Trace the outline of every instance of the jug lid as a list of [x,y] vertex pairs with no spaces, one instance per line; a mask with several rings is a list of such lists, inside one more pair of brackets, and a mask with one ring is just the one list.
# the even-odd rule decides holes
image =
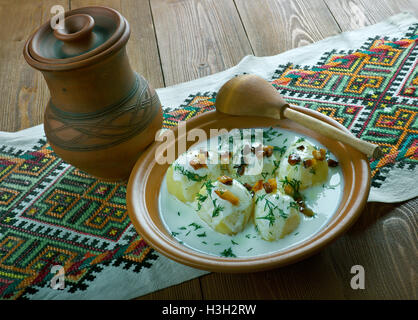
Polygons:
[[92,63],[101,56],[114,52],[126,43],[130,35],[129,25],[124,17],[118,12],[112,8],[96,6],[79,8],[66,12],[63,27],[59,28],[59,24],[53,29],[49,21],[41,26],[27,41],[24,50],[24,55],[29,64],[34,67],[41,70],[62,70],[76,68]]

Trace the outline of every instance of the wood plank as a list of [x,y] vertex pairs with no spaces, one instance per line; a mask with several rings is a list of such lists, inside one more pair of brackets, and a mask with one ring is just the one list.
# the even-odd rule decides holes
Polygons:
[[151,6],[157,37],[166,86],[198,78],[224,70],[237,64],[245,55],[252,54],[252,51],[234,4],[232,0],[151,0]]
[[193,279],[174,286],[169,287],[140,297],[136,299],[140,300],[201,300],[202,298],[200,283],[199,279]]
[[395,14],[405,11],[409,11],[418,15],[418,2],[411,0],[398,0],[400,1],[384,0],[379,1],[371,0],[324,0],[335,18],[336,21],[343,31],[353,30],[356,29],[379,22]]
[[50,13],[50,8],[54,5],[63,5],[64,9],[68,9],[68,0],[48,0],[40,2],[36,1],[13,2],[5,0],[0,1],[0,18],[2,25],[0,32],[0,77],[2,80],[0,83],[0,131],[15,131],[39,124],[43,122],[43,111],[49,98],[49,92],[45,82],[40,72],[33,69],[27,64],[22,54],[24,45],[29,36],[43,23],[52,17]]
[[130,38],[127,44],[127,51],[131,66],[134,70],[140,74],[155,88],[159,88],[164,86],[164,84],[155,35],[150,8],[148,1],[126,0],[122,1],[118,0],[72,0],[71,5],[72,9],[93,5],[107,6],[115,9],[121,13],[127,20],[131,28],[131,33]]
[[239,13],[255,54],[259,56],[274,55],[288,50],[294,48],[306,45],[341,32],[325,4],[322,0],[262,0],[258,1],[246,0],[235,0]]
[[325,251],[301,262],[281,268],[263,272],[242,274],[226,274],[214,273],[201,277],[202,290],[204,299],[277,299],[281,300],[288,299],[344,299],[343,290],[342,286],[332,266],[332,264]]
[[348,285],[343,287],[345,296],[350,299],[417,299],[417,274],[418,270],[417,263],[418,251],[417,247],[418,239],[418,198],[400,204],[394,204],[370,203],[356,224],[343,236],[330,247],[327,251],[334,263],[336,273],[343,283],[348,284],[353,276],[350,272],[352,265],[360,265],[364,267],[365,273],[365,289],[354,290]]

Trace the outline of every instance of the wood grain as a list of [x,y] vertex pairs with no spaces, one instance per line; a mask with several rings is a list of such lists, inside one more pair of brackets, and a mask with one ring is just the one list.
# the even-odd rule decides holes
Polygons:
[[74,9],[79,7],[99,5],[113,8],[120,12],[127,20],[131,28],[131,34],[127,46],[127,53],[133,70],[140,74],[155,88],[159,88],[164,86],[163,78],[153,24],[149,1],[125,0],[71,0],[71,8]]
[[343,283],[349,283],[353,275],[349,272],[352,265],[362,265],[365,270],[365,277],[366,281],[364,290],[352,290],[350,286],[344,286],[344,295],[349,299],[417,299],[417,270],[418,252],[417,248],[418,238],[418,198],[399,205],[376,203],[369,203],[359,220],[347,233],[336,241],[327,251],[333,262],[336,273]]
[[235,0],[239,13],[251,44],[255,55],[259,56],[274,55],[288,50],[294,48],[306,45],[336,34],[340,32],[340,30],[326,6],[322,0],[262,0],[258,1],[246,0]]
[[192,279],[194,280],[187,281],[183,283],[160,290],[138,298],[136,299],[140,300],[200,300],[203,298],[202,295],[200,283],[199,279]]
[[36,125],[43,122],[43,112],[46,104],[49,98],[49,92],[41,73],[31,68],[24,59],[22,54],[24,45],[27,39],[41,24],[45,22],[51,17],[50,8],[54,5],[59,4],[63,5],[65,9],[68,9],[68,1],[62,0],[48,0],[40,2],[36,1],[17,1],[18,5],[11,5],[11,1],[0,0],[0,20],[2,24],[0,32],[0,131],[15,131]]
[[382,1],[368,0],[325,0],[325,2],[340,28],[344,31],[353,30],[377,23],[389,17],[402,11],[409,11],[418,14],[418,1],[408,0],[401,0],[397,1],[387,0]]
[[159,48],[160,57],[166,85],[171,85],[194,79],[224,70],[237,64],[245,55],[253,54],[236,9],[232,0],[151,0],[151,5]]

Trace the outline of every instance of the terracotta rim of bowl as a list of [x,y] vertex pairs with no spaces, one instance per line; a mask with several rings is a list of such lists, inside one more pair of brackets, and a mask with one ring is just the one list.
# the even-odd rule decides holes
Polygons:
[[[187,129],[200,128],[223,128],[229,129],[236,128],[267,127],[279,125],[283,128],[304,134],[313,138],[321,143],[331,151],[338,159],[344,176],[344,190],[340,204],[335,214],[327,224],[310,238],[285,250],[257,256],[241,258],[226,258],[200,253],[181,244],[170,235],[161,222],[158,206],[158,200],[161,183],[169,164],[159,165],[155,160],[155,153],[161,142],[154,142],[139,158],[130,176],[127,189],[127,199],[128,213],[137,231],[151,247],[173,260],[192,267],[215,272],[249,272],[266,270],[290,264],[311,256],[330,243],[348,229],[357,219],[367,201],[370,188],[370,171],[369,162],[366,156],[353,148],[328,138],[324,137],[289,120],[276,120],[267,118],[241,117],[235,117],[211,111],[187,121]],[[349,131],[336,121],[316,111],[292,105],[294,109],[326,122],[342,130]],[[177,141],[178,134],[176,126],[173,130]],[[188,149],[193,141],[187,145]]]

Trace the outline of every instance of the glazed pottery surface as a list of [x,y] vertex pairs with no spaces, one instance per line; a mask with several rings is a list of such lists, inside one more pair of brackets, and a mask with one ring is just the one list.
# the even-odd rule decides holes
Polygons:
[[[254,128],[275,126],[311,137],[326,147],[337,159],[340,165],[344,179],[343,194],[337,210],[327,225],[307,240],[295,245],[291,248],[269,254],[242,258],[231,258],[215,256],[193,250],[179,243],[166,229],[160,217],[158,200],[162,181],[168,168],[169,164],[158,164],[156,160],[162,157],[163,148],[158,148],[163,143],[168,148],[174,143],[178,143],[178,133],[177,128],[173,130],[176,140],[171,142],[155,142],[145,151],[137,162],[130,176],[127,191],[127,200],[128,210],[131,220],[139,234],[155,249],[170,258],[179,262],[193,267],[216,272],[250,272],[264,270],[286,265],[308,257],[323,248],[349,228],[359,216],[367,200],[370,188],[370,169],[368,160],[364,154],[349,146],[328,138],[287,119],[278,120],[260,117],[231,116],[215,111],[211,111],[187,121],[187,130],[198,128],[203,129],[209,137],[210,129]],[[291,108],[325,122],[347,132],[346,128],[334,120],[315,111],[295,106]],[[187,141],[187,149],[195,142]]]
[[134,72],[130,66],[126,50],[126,46],[130,33],[129,25],[125,18],[114,9],[103,7],[87,7],[65,12],[64,29],[52,29],[49,22],[41,26],[27,41],[24,50],[24,57],[31,66],[41,71],[46,81],[52,97],[45,109],[44,123],[45,133],[52,148],[63,160],[92,175],[105,180],[123,180],[128,178],[134,164],[143,150],[154,141],[155,134],[162,126],[161,104],[155,91],[142,76]]

